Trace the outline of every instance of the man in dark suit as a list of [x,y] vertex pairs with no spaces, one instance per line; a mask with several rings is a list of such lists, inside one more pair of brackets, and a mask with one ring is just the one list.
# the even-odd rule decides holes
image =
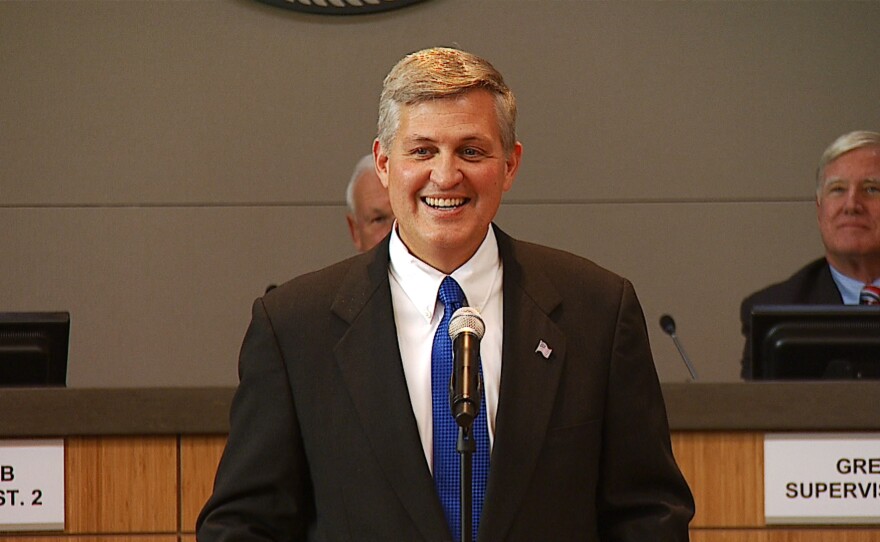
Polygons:
[[240,384],[232,405],[230,434],[211,496],[196,524],[200,542],[261,540],[458,541],[458,528],[437,479],[442,452],[455,444],[437,440],[438,426],[451,414],[447,403],[436,407],[432,380],[438,340],[447,308],[436,297],[454,280],[486,322],[481,347],[484,404],[472,430],[487,433],[488,478],[482,490],[474,472],[474,524],[480,542],[553,540],[686,541],[694,501],[673,457],[663,401],[651,355],[643,315],[631,283],[578,256],[512,239],[491,222],[518,169],[523,150],[515,135],[516,101],[499,73],[485,60],[456,49],[434,48],[407,55],[386,76],[380,101],[379,132],[374,148],[377,173],[389,192],[396,223],[389,236],[371,251],[281,285],[256,301],[240,359]]
[[769,286],[745,298],[741,304],[740,315],[745,343],[742,361],[741,377],[751,379],[751,315],[753,307],[760,305],[795,305],[800,304],[833,305],[866,303],[872,298],[871,288],[880,288],[880,133],[867,131],[855,131],[840,136],[823,152],[817,171],[816,204],[819,229],[826,252],[825,256],[810,263],[783,282]]

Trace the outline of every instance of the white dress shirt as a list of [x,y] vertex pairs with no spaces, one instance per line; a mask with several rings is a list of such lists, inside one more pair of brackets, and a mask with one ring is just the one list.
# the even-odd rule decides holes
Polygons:
[[[844,305],[859,305],[861,291],[864,286],[863,282],[845,275],[829,264],[829,267],[834,281],[841,294]],[[872,285],[880,287],[880,279],[873,281]]]
[[[398,236],[395,226],[392,230],[389,247],[390,257],[389,274],[394,315],[400,351],[411,402],[428,466],[433,470],[431,355],[434,335],[443,316],[444,307],[438,300],[439,287],[446,275],[423,262],[411,254]],[[469,306],[478,310],[487,328],[480,347],[490,449],[493,443],[500,382],[503,327],[502,265],[493,229],[491,225],[483,242],[473,257],[451,274],[465,293]]]

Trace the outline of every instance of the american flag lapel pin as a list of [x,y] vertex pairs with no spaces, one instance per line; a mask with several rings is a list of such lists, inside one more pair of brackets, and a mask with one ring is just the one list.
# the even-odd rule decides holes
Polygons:
[[549,359],[549,358],[552,353],[552,349],[542,340],[540,340],[536,348],[535,352],[541,354],[545,359]]

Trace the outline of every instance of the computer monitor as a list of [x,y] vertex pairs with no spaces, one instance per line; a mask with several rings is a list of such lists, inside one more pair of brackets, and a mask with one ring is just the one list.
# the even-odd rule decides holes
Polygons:
[[0,387],[47,386],[66,386],[70,319],[69,312],[0,312]]
[[823,380],[880,379],[880,307],[863,306],[797,305],[758,305],[752,309],[752,378],[759,380]]

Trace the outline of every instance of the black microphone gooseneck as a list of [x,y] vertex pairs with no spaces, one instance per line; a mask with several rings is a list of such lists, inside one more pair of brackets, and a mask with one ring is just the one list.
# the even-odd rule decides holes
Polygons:
[[660,325],[664,332],[671,337],[678,351],[688,370],[692,380],[696,381],[698,377],[696,371],[693,366],[683,347],[676,334],[676,325],[674,320],[669,314],[663,314],[660,318]]
[[449,323],[449,334],[453,344],[453,373],[450,380],[449,393],[450,407],[459,429],[457,448],[461,461],[460,480],[461,542],[472,542],[472,462],[476,447],[476,440],[471,429],[479,411],[481,400],[482,384],[480,378],[480,342],[485,332],[485,325],[478,311],[470,307],[462,307],[453,313]]

